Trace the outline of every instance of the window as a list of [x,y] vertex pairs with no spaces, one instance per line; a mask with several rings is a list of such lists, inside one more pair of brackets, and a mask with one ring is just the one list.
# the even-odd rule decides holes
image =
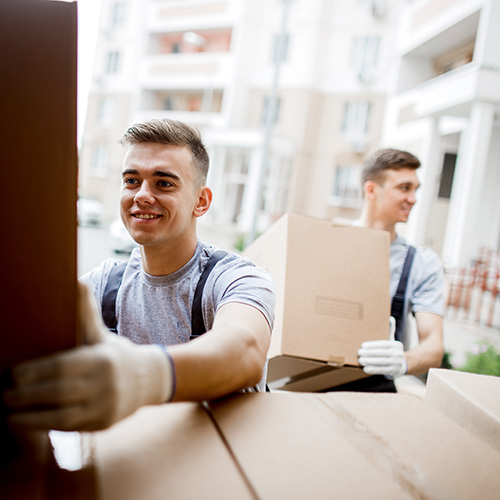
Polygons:
[[163,110],[170,111],[176,110],[175,109],[175,98],[173,97],[166,97],[163,102]]
[[[263,100],[261,119],[261,124],[267,124],[268,115],[271,111],[270,106],[271,101],[269,96],[265,96]],[[272,124],[277,124],[279,120],[280,111],[281,105],[281,98],[277,98],[276,100],[274,112],[272,119]]]
[[110,23],[113,28],[117,28],[123,26],[125,19],[125,2],[119,1],[121,2],[115,2],[111,7]]
[[368,131],[371,106],[371,103],[366,101],[347,101],[344,105],[344,112],[341,126],[341,130],[345,136],[354,140],[361,140],[365,138]]
[[120,55],[118,51],[112,51],[107,53],[106,57],[105,66],[105,72],[108,74],[114,74],[118,73],[119,67],[119,65]]
[[273,154],[269,161],[269,165],[266,172],[262,199],[261,210],[267,213],[271,218],[270,222],[273,222],[287,211],[287,207],[290,181],[292,166],[292,162],[290,158],[282,156],[278,154]]
[[456,154],[449,153],[445,153],[444,158],[440,182],[438,197],[445,199],[450,199],[455,169],[457,158]]
[[380,40],[380,36],[377,35],[373,36],[357,36],[353,38],[351,53],[350,65],[357,74],[360,79],[367,79],[371,77],[377,65]]
[[271,56],[271,61],[275,64],[279,62],[280,63],[286,62],[288,59],[288,53],[289,41],[290,37],[288,33],[284,35],[283,42],[281,46],[279,46],[280,39],[280,35],[275,35],[273,36]]
[[107,97],[101,97],[98,102],[97,111],[97,124],[102,127],[106,127],[112,124],[114,115],[114,99]]
[[248,150],[237,148],[228,148],[226,152],[224,167],[224,183],[225,181],[224,198],[225,212],[228,222],[237,223],[239,219],[242,210],[246,184],[249,170],[250,154]]
[[108,173],[108,151],[107,147],[102,145],[98,145],[93,148],[92,155],[91,172],[92,176],[97,177],[107,177]]
[[361,178],[361,167],[357,165],[341,165],[335,167],[334,172],[332,195],[332,200],[335,205],[352,207],[356,207],[360,204],[361,196],[360,180]]

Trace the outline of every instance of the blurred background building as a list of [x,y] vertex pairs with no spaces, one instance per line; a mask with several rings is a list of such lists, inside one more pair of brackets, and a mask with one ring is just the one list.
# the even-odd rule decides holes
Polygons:
[[286,211],[324,219],[356,219],[361,205],[360,173],[365,157],[381,146],[408,149],[422,160],[420,175],[423,187],[405,233],[412,243],[433,247],[448,265],[464,265],[474,258],[481,246],[500,248],[500,101],[500,3],[496,0],[175,0],[102,0],[99,34],[87,114],[80,155],[80,196],[102,202],[107,221],[117,218],[122,150],[117,142],[124,130],[134,122],[164,117],[185,121],[200,128],[212,160],[208,182],[215,194],[211,211],[199,221],[201,237],[229,249],[252,239]]

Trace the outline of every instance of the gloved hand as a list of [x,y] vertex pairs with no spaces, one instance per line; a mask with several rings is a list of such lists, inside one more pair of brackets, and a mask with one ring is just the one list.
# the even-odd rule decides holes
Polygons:
[[398,377],[407,373],[407,364],[404,353],[404,345],[399,341],[394,340],[395,321],[392,316],[390,319],[390,336],[391,340],[380,340],[363,342],[358,352],[359,363],[363,368],[364,372],[371,375],[380,374],[394,377]]
[[9,417],[10,423],[45,429],[70,430],[95,430],[105,428],[132,413],[142,405],[161,403],[171,400],[175,392],[175,376],[173,362],[164,348],[150,345],[144,346],[137,345],[125,338],[109,333],[103,324],[86,287],[81,284],[79,288],[78,311],[79,326],[86,340],[94,345],[86,345],[20,364],[13,369],[14,389],[5,392],[4,401],[14,411]]

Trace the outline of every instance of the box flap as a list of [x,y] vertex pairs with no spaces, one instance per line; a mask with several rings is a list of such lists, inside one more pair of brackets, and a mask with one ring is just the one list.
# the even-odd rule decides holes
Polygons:
[[483,440],[500,451],[500,377],[473,374],[452,370],[432,369],[429,374],[425,396],[425,402],[459,424],[470,432]]
[[304,358],[292,357],[283,355],[269,359],[267,380],[269,387],[273,390],[279,389],[280,390],[310,392],[315,392],[325,390],[340,385],[367,377],[367,376],[360,367],[346,366],[338,366],[333,359],[330,363],[324,361],[312,360]]
[[317,414],[312,406],[292,393],[274,394],[250,394],[211,404],[211,410],[215,420],[238,462],[252,484],[259,500],[302,500],[312,498],[320,500],[364,498],[399,499],[414,498],[374,463],[348,441],[343,434],[343,428],[333,422],[325,422]]
[[[309,400],[321,397],[320,403],[327,405],[336,416],[341,418],[345,426],[344,435],[361,451],[382,467],[401,485],[405,484],[417,498],[482,499],[497,499],[500,488],[500,454],[464,429],[432,408],[418,397],[394,394],[331,393],[311,396]],[[323,417],[334,424],[337,420],[332,419],[330,414],[322,412]]]

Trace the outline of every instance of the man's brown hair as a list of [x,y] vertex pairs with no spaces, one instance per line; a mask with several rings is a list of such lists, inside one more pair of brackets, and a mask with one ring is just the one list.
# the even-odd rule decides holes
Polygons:
[[135,124],[128,129],[123,135],[119,142],[123,146],[147,142],[166,144],[184,147],[188,148],[192,154],[193,164],[195,168],[195,180],[199,186],[203,186],[206,182],[209,165],[209,158],[205,147],[202,142],[200,133],[196,128],[179,121],[167,119],[153,119],[142,123]]
[[419,159],[411,153],[405,151],[394,149],[381,149],[376,152],[366,160],[361,176],[362,184],[363,186],[366,181],[373,181],[383,185],[385,178],[385,171],[389,169],[398,170],[403,168],[418,169],[421,165]]

